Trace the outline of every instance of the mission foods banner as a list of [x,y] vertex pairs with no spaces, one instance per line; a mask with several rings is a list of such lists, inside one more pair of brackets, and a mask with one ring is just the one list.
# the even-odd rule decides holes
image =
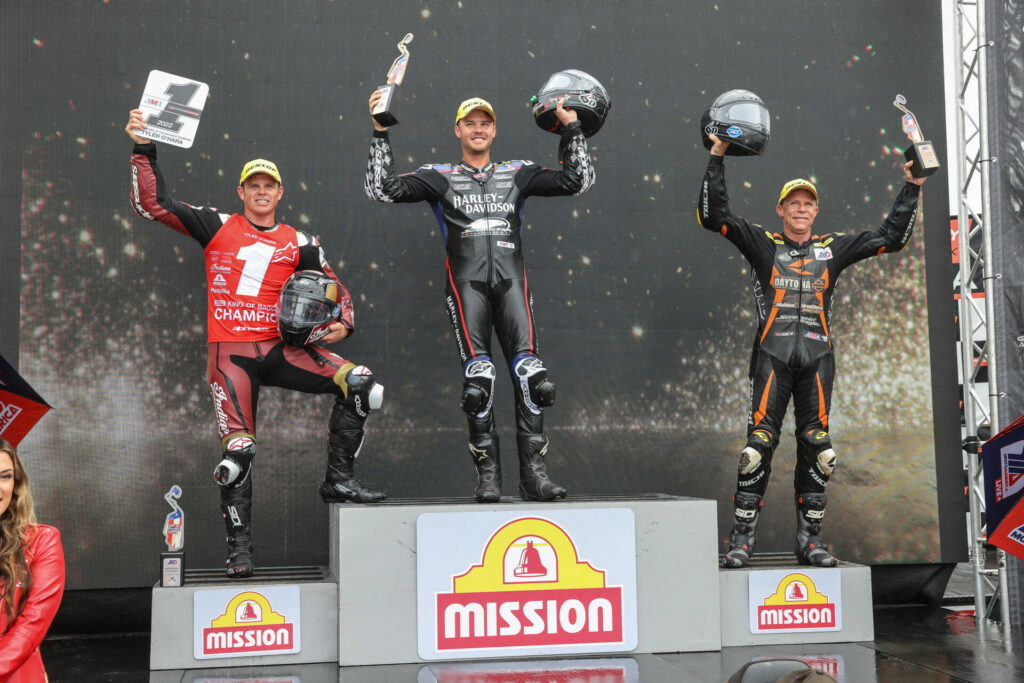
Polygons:
[[301,652],[300,631],[301,619],[299,586],[261,586],[250,591],[242,588],[227,589],[197,590],[193,596],[193,611],[194,659],[203,659],[257,655],[261,656],[296,653]]
[[833,631],[842,631],[842,608],[841,573],[839,569],[808,568],[795,572],[791,570],[769,570],[750,572],[749,577],[749,606],[750,630],[751,634]]
[[479,512],[422,514],[417,521],[417,599],[419,656],[426,660],[631,651],[637,646],[635,534],[635,517],[630,509],[548,510],[542,512]]

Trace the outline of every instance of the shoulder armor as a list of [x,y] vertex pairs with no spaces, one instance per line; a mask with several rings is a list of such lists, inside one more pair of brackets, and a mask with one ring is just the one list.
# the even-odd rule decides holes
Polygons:
[[320,246],[316,237],[303,231],[296,230],[297,241],[299,247],[308,246],[306,245]]

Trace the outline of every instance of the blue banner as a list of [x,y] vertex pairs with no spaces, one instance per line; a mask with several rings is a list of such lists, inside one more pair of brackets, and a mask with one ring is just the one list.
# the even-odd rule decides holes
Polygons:
[[982,446],[986,503],[986,525],[990,535],[1024,494],[1024,417],[1023,415]]

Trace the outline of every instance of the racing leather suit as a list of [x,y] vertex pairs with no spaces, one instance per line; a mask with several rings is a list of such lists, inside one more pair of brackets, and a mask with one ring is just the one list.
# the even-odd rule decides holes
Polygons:
[[[155,143],[135,144],[131,160],[131,205],[139,217],[159,222],[197,241],[204,249],[208,299],[208,341],[207,376],[224,457],[239,466],[238,480],[220,481],[221,506],[227,528],[229,545],[228,576],[246,576],[252,574],[249,520],[252,495],[251,461],[255,453],[256,416],[260,386],[275,386],[306,393],[335,394],[335,403],[329,423],[328,470],[323,487],[342,479],[354,497],[365,503],[384,497],[382,492],[364,490],[350,473],[363,438],[363,426],[368,414],[350,394],[350,373],[367,370],[321,346],[296,347],[281,340],[277,332],[276,303],[285,281],[297,270],[315,270],[329,276],[341,289],[341,309],[337,320],[354,332],[354,314],[350,295],[332,271],[316,238],[281,222],[269,227],[255,225],[241,214],[224,214],[210,207],[195,207],[170,197],[157,164]],[[236,558],[239,549],[246,553],[244,562]]]
[[[224,443],[240,434],[255,435],[256,404],[261,383],[311,393],[342,393],[339,369],[355,365],[323,347],[293,347],[280,340],[276,326],[276,301],[282,285],[293,272],[307,269],[322,272],[338,282],[315,237],[281,223],[268,228],[251,224],[244,216],[221,213],[210,207],[195,207],[169,197],[156,160],[156,144],[136,144],[132,156],[132,207],[140,217],[160,222],[196,240],[204,248],[208,297],[209,385],[217,415],[218,433]],[[354,317],[350,294],[342,287],[342,310],[339,321],[354,331]]]
[[822,493],[833,467],[819,462],[818,455],[832,447],[827,430],[835,363],[830,328],[832,299],[836,282],[844,268],[877,254],[897,252],[909,242],[917,215],[919,187],[907,181],[899,192],[888,216],[877,229],[855,233],[824,233],[812,235],[806,242],[797,243],[784,235],[755,225],[731,212],[726,188],[723,158],[711,154],[698,201],[698,219],[703,228],[720,233],[738,248],[749,263],[758,324],[750,363],[751,402],[747,446],[761,453],[761,464],[745,473],[742,461],[737,490],[763,496],[767,485],[772,453],[778,444],[780,428],[791,395],[794,403],[799,458],[794,480],[797,493]]
[[[561,136],[559,150],[563,170],[551,170],[526,160],[503,161],[476,168],[464,162],[455,164],[427,164],[411,173],[396,175],[394,158],[387,131],[373,131],[364,190],[371,199],[383,202],[430,202],[446,245],[446,304],[463,368],[478,359],[491,357],[490,342],[492,324],[510,368],[524,355],[535,356],[538,345],[530,294],[523,260],[521,230],[526,198],[533,196],[578,196],[592,187],[596,175],[579,122],[572,122]],[[517,405],[538,416],[540,411],[527,405],[529,397],[516,392]]]

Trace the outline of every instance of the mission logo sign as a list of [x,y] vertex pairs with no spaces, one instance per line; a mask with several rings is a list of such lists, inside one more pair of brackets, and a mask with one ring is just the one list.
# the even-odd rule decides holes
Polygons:
[[754,634],[796,632],[840,631],[842,627],[841,573],[839,569],[809,569],[798,572],[777,570],[750,572],[749,601],[750,632]]
[[630,651],[637,645],[635,558],[635,519],[630,509],[597,509],[513,514],[506,512],[426,513],[417,518],[418,652],[424,660]]
[[198,590],[194,593],[194,658],[200,659],[258,655],[274,655],[300,652],[300,590],[298,586],[262,586],[253,590],[226,589]]

